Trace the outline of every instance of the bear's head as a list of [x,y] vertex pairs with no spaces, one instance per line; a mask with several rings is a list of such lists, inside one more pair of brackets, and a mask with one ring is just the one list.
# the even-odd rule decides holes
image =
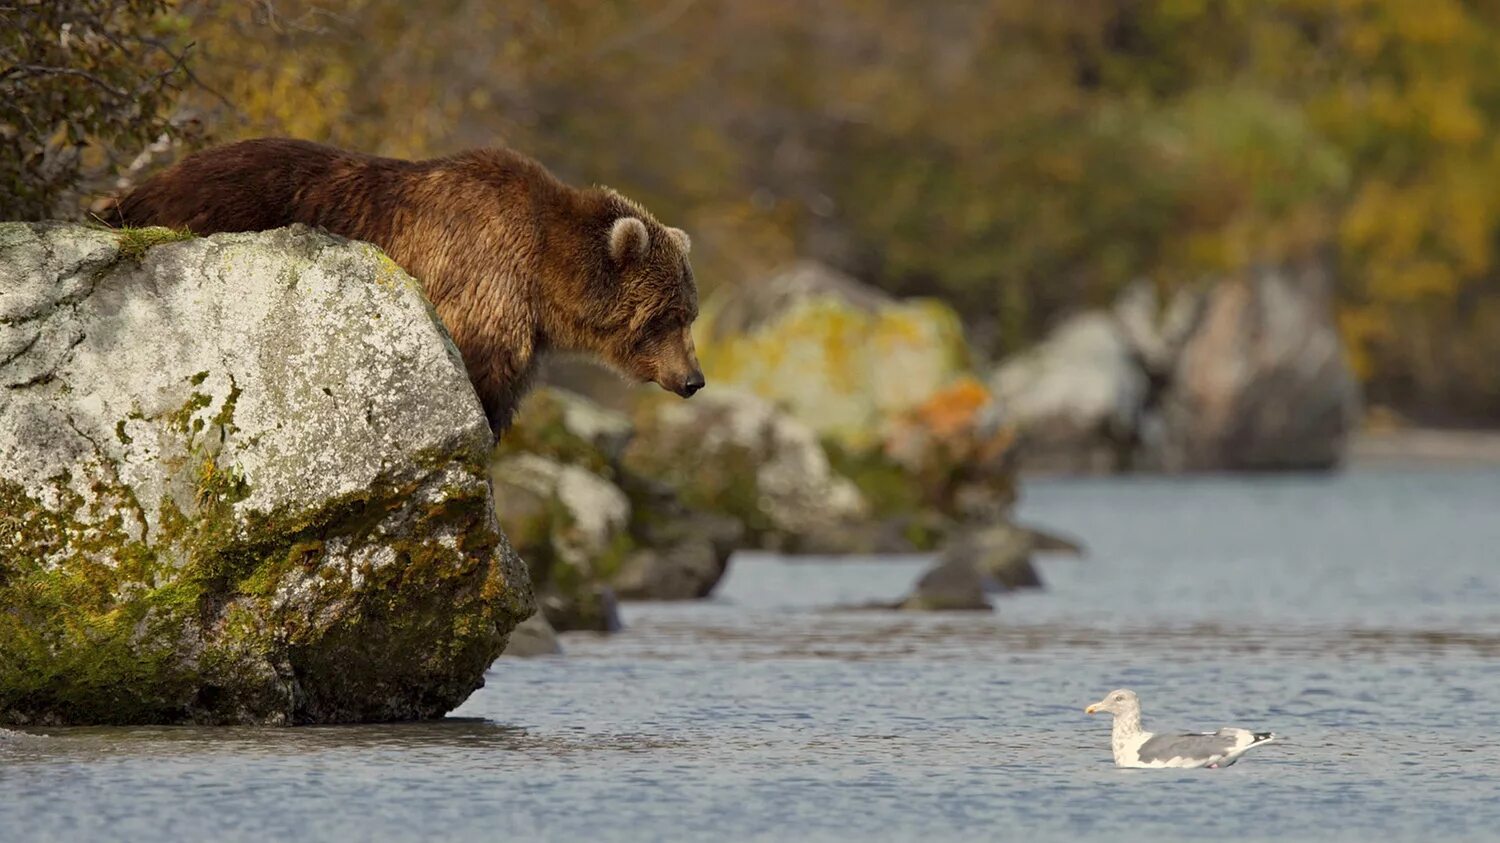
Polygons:
[[555,302],[567,316],[566,338],[556,337],[558,347],[595,353],[614,369],[642,382],[652,382],[683,397],[690,397],[705,385],[690,329],[698,314],[697,288],[689,260],[690,239],[682,230],[661,225],[637,205],[611,192],[610,211],[601,218],[590,235],[593,270],[577,299]]

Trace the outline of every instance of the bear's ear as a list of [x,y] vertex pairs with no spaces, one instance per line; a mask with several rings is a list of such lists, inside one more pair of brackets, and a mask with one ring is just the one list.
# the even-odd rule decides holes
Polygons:
[[649,245],[649,233],[643,221],[637,217],[627,216],[616,220],[612,227],[609,240],[609,249],[611,257],[616,264],[623,264],[630,260],[637,260],[645,256]]
[[681,229],[673,227],[667,227],[667,233],[679,247],[685,255],[691,252],[691,241],[689,235]]

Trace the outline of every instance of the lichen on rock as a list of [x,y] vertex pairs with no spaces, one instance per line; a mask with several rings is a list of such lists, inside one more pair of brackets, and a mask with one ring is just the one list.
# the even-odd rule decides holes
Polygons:
[[513,626],[532,611],[529,579],[495,522],[487,478],[489,430],[456,351],[418,288],[375,249],[296,226],[271,232],[182,240],[55,224],[0,224],[0,723],[310,723],[410,719],[442,715],[478,687]]
[[785,409],[801,423],[846,448],[861,449],[878,443],[888,420],[920,404],[964,374],[969,361],[960,318],[950,307],[934,300],[899,300],[817,262],[801,261],[765,278],[724,289],[705,304],[699,353],[710,384],[716,390],[726,386],[749,392]]

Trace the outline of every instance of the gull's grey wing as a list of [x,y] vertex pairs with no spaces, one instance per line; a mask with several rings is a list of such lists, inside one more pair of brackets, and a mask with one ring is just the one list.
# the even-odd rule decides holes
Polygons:
[[1239,736],[1227,729],[1214,733],[1158,734],[1145,741],[1138,750],[1140,763],[1168,762],[1178,758],[1204,761],[1227,754],[1239,744]]

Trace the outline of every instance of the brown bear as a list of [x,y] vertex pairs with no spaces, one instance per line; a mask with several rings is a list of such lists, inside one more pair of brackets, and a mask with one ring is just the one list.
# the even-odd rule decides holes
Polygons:
[[299,222],[376,245],[421,282],[459,349],[495,434],[504,431],[542,352],[552,349],[590,352],[622,372],[688,398],[704,386],[690,330],[698,311],[697,290],[688,258],[690,242],[684,231],[662,225],[640,206],[606,187],[576,189],[561,182],[539,163],[510,149],[490,148],[420,162],[382,158],[298,140],[268,138],[233,143],[196,153],[140,184],[102,213],[105,222],[118,226],[168,226],[201,234],[265,230]]

